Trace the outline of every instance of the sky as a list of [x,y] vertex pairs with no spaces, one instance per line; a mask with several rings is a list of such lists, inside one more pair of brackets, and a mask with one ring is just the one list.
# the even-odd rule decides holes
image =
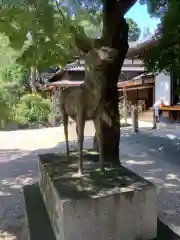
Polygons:
[[[141,30],[141,34],[142,33],[144,29],[148,27],[150,30],[153,34],[159,21],[157,20],[159,19],[151,18],[150,17],[148,14],[146,5],[141,5],[138,3],[136,3],[129,11],[126,15],[126,17],[130,17],[131,18],[137,23]],[[140,38],[141,40],[142,36],[142,34]]]

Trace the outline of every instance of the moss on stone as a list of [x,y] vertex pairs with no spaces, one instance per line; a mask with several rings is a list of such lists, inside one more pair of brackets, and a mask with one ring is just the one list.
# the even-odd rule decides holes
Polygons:
[[[111,167],[107,165],[104,173],[101,173],[99,169],[99,163],[97,162],[98,156],[94,151],[86,151],[84,155],[84,167],[85,171],[83,176],[79,177],[75,177],[74,175],[77,171],[78,156],[77,152],[72,152],[69,159],[63,154],[52,154],[40,155],[40,164],[43,169],[42,171],[47,173],[53,184],[57,192],[61,195],[61,199],[72,199],[85,197],[85,198],[89,197],[94,198],[101,196],[105,196],[113,193],[117,193],[121,192],[129,198],[133,198],[134,190],[140,190],[145,187],[151,185],[151,183],[143,179],[139,176],[131,171],[127,169],[122,166],[118,167]],[[132,194],[129,193],[132,192]]]

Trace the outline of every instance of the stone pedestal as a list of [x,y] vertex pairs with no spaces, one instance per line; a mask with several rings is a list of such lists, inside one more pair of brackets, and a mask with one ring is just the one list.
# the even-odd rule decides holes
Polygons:
[[139,177],[139,176],[123,167],[107,169],[105,174],[101,174],[95,165],[87,161],[85,165],[86,169],[84,176],[80,178],[76,176],[77,168],[77,159],[74,155],[68,161],[65,156],[49,154],[40,156],[39,165],[39,171],[40,177],[39,184],[44,202],[52,225],[56,240],[134,240],[141,239],[146,240],[155,239],[157,232],[157,218],[156,195],[156,188],[149,182]]

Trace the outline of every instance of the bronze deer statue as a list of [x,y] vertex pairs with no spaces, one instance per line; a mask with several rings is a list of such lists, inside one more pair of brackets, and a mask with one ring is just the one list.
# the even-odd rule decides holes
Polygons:
[[106,87],[104,79],[104,70],[109,62],[114,60],[117,55],[116,50],[108,47],[101,47],[98,49],[94,49],[90,51],[87,55],[85,78],[84,83],[78,86],[72,86],[68,87],[61,91],[60,100],[60,106],[61,116],[63,121],[64,127],[64,131],[66,143],[66,148],[67,156],[69,156],[68,128],[68,117],[70,117],[76,122],[78,139],[79,155],[78,173],[81,175],[83,174],[83,149],[84,135],[85,121],[89,120],[93,120],[95,126],[99,147],[100,169],[104,172],[104,166],[102,152],[102,134],[101,129],[102,121],[104,121],[109,125],[111,125],[111,116],[108,115],[106,109],[108,106],[104,104],[104,91]]

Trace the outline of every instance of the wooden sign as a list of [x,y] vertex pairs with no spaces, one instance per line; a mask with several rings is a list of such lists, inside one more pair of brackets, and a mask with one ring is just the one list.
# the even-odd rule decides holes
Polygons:
[[144,79],[143,81],[143,85],[144,84],[154,83],[154,81],[155,83],[154,78],[147,78],[149,79]]

